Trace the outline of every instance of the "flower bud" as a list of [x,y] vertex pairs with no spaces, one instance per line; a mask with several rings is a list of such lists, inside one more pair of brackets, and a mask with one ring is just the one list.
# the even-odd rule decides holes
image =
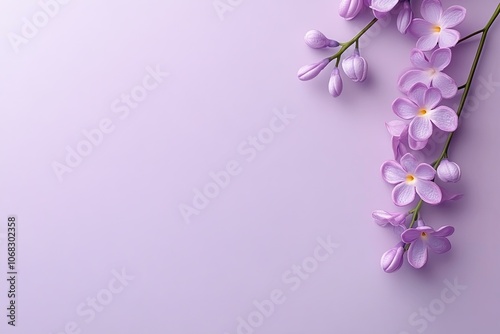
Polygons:
[[413,18],[413,14],[409,1],[403,1],[403,6],[397,17],[397,27],[399,31],[404,35],[407,31]]
[[359,51],[356,47],[354,54],[344,59],[342,63],[342,67],[345,73],[349,78],[355,82],[361,82],[366,79],[367,71],[367,63],[365,59],[359,55]]
[[310,47],[315,49],[319,49],[329,47],[335,47],[340,46],[338,42],[334,40],[328,39],[324,34],[317,30],[311,30],[306,33],[306,34],[304,38],[306,44]]
[[300,68],[298,72],[298,78],[303,81],[305,81],[310,80],[314,78],[329,64],[330,60],[326,58],[321,61],[317,63],[306,65]]
[[389,224],[393,225],[394,226],[399,226],[405,223],[407,218],[408,214],[407,212],[403,213],[394,213],[388,212],[381,210],[377,210],[372,213],[372,217],[377,224],[381,226],[385,226]]
[[446,159],[444,159],[440,164],[437,169],[437,174],[439,178],[440,179],[445,182],[450,182],[454,183],[459,181],[461,177],[461,172],[460,168],[457,164]]
[[382,255],[381,262],[381,266],[383,270],[387,273],[391,273],[396,271],[400,269],[403,263],[404,247],[404,243],[400,242],[393,248],[387,251]]
[[338,97],[341,93],[343,88],[343,84],[338,67],[335,67],[333,71],[332,72],[329,82],[328,88],[330,93],[333,97]]
[[359,13],[363,7],[364,3],[364,0],[341,0],[340,6],[339,9],[339,15],[347,20],[350,20],[356,17]]

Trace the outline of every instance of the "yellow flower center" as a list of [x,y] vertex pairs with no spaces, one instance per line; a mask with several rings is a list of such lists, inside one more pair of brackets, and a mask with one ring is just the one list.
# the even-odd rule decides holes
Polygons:
[[423,116],[427,114],[427,110],[422,108],[422,109],[419,110],[418,113],[419,116]]
[[413,175],[409,174],[406,176],[406,182],[411,182],[415,180],[415,177]]
[[435,26],[434,25],[433,30],[435,33],[440,33],[441,31],[441,27],[439,26]]
[[426,232],[422,232],[421,235],[421,237],[426,238],[424,237],[428,237],[427,236]]

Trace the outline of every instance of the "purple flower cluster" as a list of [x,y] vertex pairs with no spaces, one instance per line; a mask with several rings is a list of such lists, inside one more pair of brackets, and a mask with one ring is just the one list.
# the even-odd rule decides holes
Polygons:
[[[387,213],[379,210],[372,213],[376,223],[382,226],[389,224],[401,227],[402,232],[400,243],[382,255],[381,263],[382,269],[387,272],[394,272],[401,267],[406,250],[409,264],[415,268],[421,268],[427,261],[428,248],[437,253],[444,253],[452,248],[448,238],[455,230],[450,226],[444,226],[437,230],[425,225],[418,217],[421,205],[425,203],[436,205],[446,200],[460,197],[455,195],[448,195],[436,182],[436,177],[443,182],[457,182],[460,178],[460,167],[454,162],[447,160],[447,151],[437,160],[431,164],[425,162],[426,155],[421,153],[422,160],[416,159],[415,152],[424,150],[435,130],[452,134],[458,127],[458,116],[456,111],[443,104],[443,99],[449,99],[457,94],[458,88],[454,80],[442,71],[451,63],[452,49],[459,42],[460,34],[455,30],[451,29],[464,20],[466,10],[459,6],[453,6],[444,11],[439,0],[423,0],[421,8],[422,18],[412,19],[409,29],[418,39],[416,47],[409,56],[413,67],[400,76],[398,86],[404,97],[397,98],[392,105],[393,112],[402,119],[387,123],[388,130],[392,137],[394,160],[386,161],[381,168],[382,179],[393,186],[392,199],[395,205],[401,207],[413,203],[417,197],[419,201],[415,209],[401,213]],[[412,216],[411,222],[407,226],[407,219]]]

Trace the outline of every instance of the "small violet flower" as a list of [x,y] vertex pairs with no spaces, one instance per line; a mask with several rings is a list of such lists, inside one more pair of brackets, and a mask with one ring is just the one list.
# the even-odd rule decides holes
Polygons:
[[353,55],[348,57],[343,60],[342,65],[344,72],[352,81],[357,82],[363,82],[366,78],[368,66],[366,60],[360,56],[359,49],[355,48]]
[[343,84],[338,67],[335,67],[332,72],[331,75],[329,82],[328,87],[330,94],[334,97],[338,97],[341,93],[343,88]]
[[311,30],[306,33],[306,34],[304,38],[306,44],[310,47],[315,49],[319,49],[329,47],[336,47],[340,45],[338,41],[332,40],[327,38],[324,34],[317,30]]
[[383,270],[387,273],[391,273],[396,271],[400,269],[403,263],[404,247],[404,243],[400,242],[394,247],[390,249],[383,254],[381,258],[381,266]]
[[459,165],[454,162],[449,161],[448,159],[444,159],[439,165],[437,169],[437,174],[440,180],[444,181],[445,182],[450,182],[454,183],[459,181],[461,177],[461,171]]
[[317,63],[306,65],[300,68],[298,72],[298,78],[303,81],[305,81],[310,80],[314,78],[329,64],[330,60],[330,59],[326,58],[321,61]]
[[427,88],[427,86],[421,83],[417,83],[408,93],[408,98],[399,98],[394,101],[392,107],[395,114],[406,120],[411,120],[408,130],[409,136],[418,142],[423,142],[429,139],[433,131],[433,124],[440,129],[446,132],[451,132],[455,131],[458,125],[458,117],[455,111],[446,106],[438,106],[442,99],[440,91],[435,88]]
[[442,48],[434,51],[431,55],[429,60],[421,50],[417,49],[413,49],[410,56],[410,60],[414,67],[401,76],[398,83],[399,89],[405,94],[417,83],[422,83],[429,87],[434,87],[440,90],[442,97],[448,99],[454,97],[457,92],[457,86],[454,80],[449,76],[442,72],[450,63],[452,54],[450,49]]
[[409,1],[404,1],[402,5],[402,8],[399,13],[397,17],[397,27],[401,34],[406,34],[407,31],[411,23],[413,18],[413,14],[410,3]]
[[403,155],[409,152],[408,145],[410,149],[415,151],[423,149],[427,144],[428,140],[421,141],[417,141],[408,135],[408,131],[409,125],[405,122],[399,120],[395,120],[386,123],[386,127],[388,131],[392,137],[392,146],[395,160],[399,161]]
[[372,217],[376,223],[380,226],[384,227],[388,225],[389,224],[393,226],[399,226],[404,225],[409,214],[408,212],[400,213],[394,213],[388,212],[381,210],[377,210],[372,213]]
[[460,38],[460,33],[453,29],[464,20],[466,13],[466,9],[460,6],[452,6],[443,12],[442,3],[438,0],[422,0],[421,11],[423,19],[417,18],[413,20],[409,30],[419,38],[417,42],[417,47],[423,51],[430,51],[438,44],[440,48],[449,48],[456,45]]
[[364,6],[364,0],[341,0],[341,2],[339,8],[339,15],[347,20],[350,20],[356,17]]
[[454,233],[454,228],[451,226],[444,226],[435,231],[434,229],[428,226],[425,226],[421,220],[417,221],[419,226],[415,228],[409,229],[403,232],[401,236],[402,241],[410,244],[407,257],[411,266],[418,269],[424,266],[427,261],[428,255],[428,249],[430,249],[436,253],[440,254],[449,251],[451,248],[451,242],[446,238]]
[[392,192],[392,199],[396,206],[404,206],[410,204],[415,198],[416,192],[424,202],[431,204],[439,204],[442,199],[442,193],[440,187],[432,181],[434,179],[436,172],[433,167],[426,163],[419,163],[411,153],[407,153],[401,158],[400,163],[393,161],[388,161],[383,164],[381,168],[382,177],[386,182],[396,185]]

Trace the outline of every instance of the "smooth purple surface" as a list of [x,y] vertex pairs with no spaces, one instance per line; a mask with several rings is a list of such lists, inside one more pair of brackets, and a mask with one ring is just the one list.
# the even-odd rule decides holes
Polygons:
[[[2,312],[1,333],[59,334],[74,321],[85,334],[125,333],[236,334],[240,316],[246,319],[264,306],[270,314],[253,333],[260,334],[354,333],[395,334],[487,333],[500,331],[498,322],[500,269],[494,258],[500,251],[498,209],[500,179],[493,168],[500,160],[498,148],[500,20],[493,26],[462,121],[450,151],[450,158],[461,166],[462,180],[448,189],[466,196],[442,207],[425,206],[421,213],[429,226],[454,225],[453,250],[442,255],[429,254],[428,264],[420,271],[406,264],[395,274],[385,274],[380,267],[381,254],[398,242],[398,235],[373,223],[370,213],[377,208],[394,212],[389,186],[379,176],[380,163],[392,157],[391,142],[383,123],[394,119],[390,103],[399,96],[396,79],[411,66],[408,58],[416,40],[398,33],[394,16],[389,24],[379,23],[361,42],[361,52],[371,66],[369,76],[363,84],[345,80],[343,94],[335,100],[328,92],[329,68],[312,81],[300,82],[296,76],[299,67],[331,55],[329,50],[312,50],[303,43],[304,32],[316,28],[335,40],[347,41],[370,20],[367,9],[349,23],[338,16],[339,1],[241,1],[220,17],[210,1],[71,1],[27,44],[14,53],[5,34],[19,31],[25,17],[30,17],[40,9],[35,1],[0,1],[1,50],[0,81],[1,233],[5,233],[7,215],[17,214],[19,222],[19,293],[18,328],[9,328]],[[82,130],[110,129],[109,119],[114,128],[88,156],[59,182],[50,164],[64,160],[67,150],[85,139]],[[122,268],[135,277],[88,324],[75,310],[90,297],[103,296]],[[443,0],[443,6],[462,5],[468,9],[465,21],[457,29],[464,35],[483,27],[498,1]],[[157,65],[170,74],[129,113],[119,99],[142,82]],[[477,38],[458,46],[448,70],[459,86],[465,81],[477,44]],[[199,200],[200,211],[186,224],[178,209],[180,204],[192,204],[196,189],[201,190],[215,178],[225,187],[210,202]],[[6,280],[0,284],[2,310],[6,310]],[[5,273],[5,240],[1,240],[0,266]],[[260,135],[266,143],[253,150],[251,137]],[[294,275],[294,265],[304,266],[312,272]],[[263,300],[273,300],[273,309]]]

